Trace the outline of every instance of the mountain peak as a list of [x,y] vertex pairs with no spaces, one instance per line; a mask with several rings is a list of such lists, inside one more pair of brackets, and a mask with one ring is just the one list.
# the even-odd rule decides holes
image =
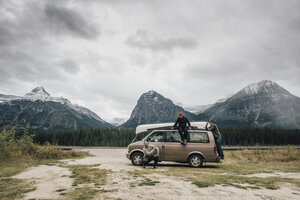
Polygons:
[[120,126],[127,128],[136,128],[137,125],[151,123],[173,122],[176,121],[178,112],[181,112],[191,120],[195,119],[196,115],[184,110],[183,108],[174,104],[171,100],[152,90],[143,93],[139,99],[134,109],[131,114],[130,118],[123,124]]
[[262,91],[268,92],[266,93],[272,92],[278,89],[279,88],[281,88],[278,84],[270,80],[264,80],[253,84],[251,84],[245,87],[242,91],[246,93],[247,95],[251,95],[256,94]]
[[26,94],[26,96],[38,95],[49,96],[51,95],[43,88],[45,87],[37,87],[35,88],[31,91],[31,92]]
[[149,91],[143,94],[147,95],[151,95],[152,96],[154,94],[158,94],[156,91],[152,90]]

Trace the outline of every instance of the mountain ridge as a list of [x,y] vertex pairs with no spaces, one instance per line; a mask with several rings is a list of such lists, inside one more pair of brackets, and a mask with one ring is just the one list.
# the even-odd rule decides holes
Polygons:
[[76,104],[72,104],[69,100],[62,97],[53,97],[42,87],[36,87],[31,92],[27,93],[23,96],[8,95],[0,94],[0,126],[2,127],[9,124],[14,125],[28,126],[35,129],[42,129],[46,130],[51,129],[77,129],[84,128],[107,127],[113,127],[97,115],[97,114],[86,108]]
[[269,80],[264,80],[257,83],[251,84],[245,87],[229,98],[225,102],[217,103],[198,115],[198,119],[210,119],[214,120],[222,125],[255,126],[260,127],[289,128],[300,128],[300,98],[292,94],[274,82]]
[[0,127],[6,124],[10,121],[14,124],[31,125],[36,128],[55,129],[72,129],[102,127],[107,127],[134,128],[140,124],[154,123],[173,122],[176,120],[178,112],[182,112],[191,121],[202,121],[213,120],[220,125],[227,126],[244,126],[263,127],[286,128],[291,129],[296,128],[300,128],[300,98],[292,94],[273,81],[268,80],[264,80],[259,82],[248,85],[234,94],[219,100],[213,104],[208,106],[199,113],[193,113],[180,106],[175,104],[172,100],[167,98],[153,90],[143,93],[139,98],[128,120],[121,118],[116,118],[111,121],[113,125],[105,121],[92,111],[84,107],[71,103],[69,100],[62,97],[53,97],[42,87],[35,88],[24,96],[17,96],[0,94]]
[[124,123],[121,127],[130,128],[135,128],[138,124],[154,123],[173,122],[176,120],[178,112],[183,112],[190,120],[203,121],[213,120],[220,125],[235,126],[244,126],[265,127],[284,128],[291,129],[296,128],[300,128],[300,98],[292,94],[271,80],[265,80],[248,85],[236,93],[229,95],[225,98],[219,100],[208,106],[200,112],[192,113],[179,106],[174,104],[171,100],[152,90],[142,94],[139,99],[128,121]]

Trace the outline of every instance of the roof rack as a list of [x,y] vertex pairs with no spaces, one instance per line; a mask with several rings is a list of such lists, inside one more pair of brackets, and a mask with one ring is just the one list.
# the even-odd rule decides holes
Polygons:
[[[158,124],[146,124],[137,126],[136,130],[136,134],[138,134],[149,131],[158,130],[169,130],[173,128],[174,123],[160,123]],[[207,122],[191,122],[191,126],[192,130],[204,130]],[[176,130],[176,127],[175,128]]]

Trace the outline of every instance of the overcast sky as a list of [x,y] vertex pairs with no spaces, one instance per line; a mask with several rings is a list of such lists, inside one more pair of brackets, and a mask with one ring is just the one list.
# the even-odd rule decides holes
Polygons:
[[43,86],[53,96],[64,96],[72,102],[89,108],[108,121],[115,117],[129,117],[140,95],[149,90],[154,90],[176,102],[192,105],[210,104],[221,98],[238,91],[247,85],[266,79],[274,81],[295,95],[300,96],[300,0],[294,0],[242,0],[221,0],[217,1],[209,0],[131,0],[67,1],[43,0],[29,1],[0,0],[0,93],[23,95],[38,86]]

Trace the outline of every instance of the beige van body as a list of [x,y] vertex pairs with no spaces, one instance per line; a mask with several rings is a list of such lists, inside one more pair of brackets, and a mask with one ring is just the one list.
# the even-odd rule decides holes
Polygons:
[[144,155],[142,150],[144,145],[142,141],[147,140],[152,144],[158,147],[160,153],[159,157],[159,161],[168,161],[183,162],[189,163],[193,167],[201,167],[204,162],[220,162],[220,158],[217,156],[216,149],[215,141],[213,135],[211,131],[201,130],[189,130],[189,134],[188,143],[184,145],[180,143],[180,136],[177,130],[168,129],[170,130],[154,130],[143,139],[143,140],[135,142],[129,145],[128,146],[128,152],[126,155],[127,158],[131,160],[133,165],[140,165],[142,161]]

